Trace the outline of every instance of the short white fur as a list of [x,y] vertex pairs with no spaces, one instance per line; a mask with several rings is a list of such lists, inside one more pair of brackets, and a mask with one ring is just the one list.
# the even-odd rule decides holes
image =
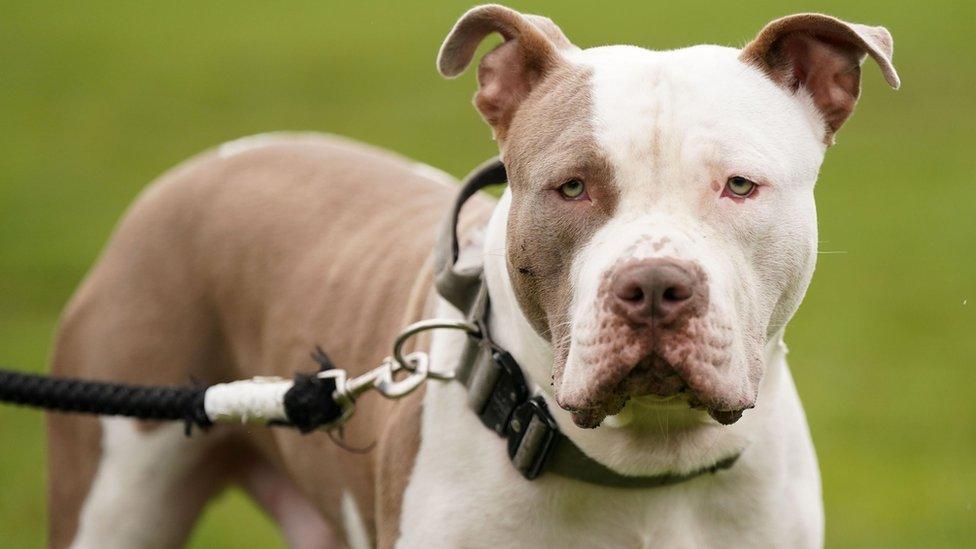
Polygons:
[[151,431],[140,431],[135,420],[120,418],[106,418],[101,420],[102,432],[102,455],[93,484],[81,511],[78,530],[71,547],[75,549],[106,549],[140,547],[167,547],[178,543],[174,536],[179,534],[170,525],[180,522],[172,516],[180,512],[180,502],[172,500],[173,483],[183,475],[206,450],[214,440],[203,437],[186,438],[182,424],[167,424]]

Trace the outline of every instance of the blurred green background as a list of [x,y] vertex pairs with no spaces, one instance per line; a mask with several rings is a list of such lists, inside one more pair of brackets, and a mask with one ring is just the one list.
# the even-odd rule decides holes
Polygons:
[[[823,11],[857,22],[887,25],[896,39],[895,61],[905,86],[890,92],[874,66],[866,66],[861,104],[827,156],[817,191],[823,253],[807,300],[789,329],[790,359],[806,408],[822,466],[829,547],[966,546],[976,543],[976,136],[975,3],[865,1],[720,3],[707,1],[519,2],[512,7],[553,17],[576,44],[632,43],[660,50],[699,43],[742,45],[769,19],[795,11]],[[448,83],[434,72],[435,50],[467,2],[386,3],[321,0],[302,2],[35,2],[0,1],[0,364],[43,371],[58,312],[95,258],[118,217],[141,188],[164,170],[198,151],[240,136],[272,130],[318,130],[343,134],[398,151],[460,175],[494,152],[488,130],[468,103],[475,86],[472,74]],[[39,547],[45,543],[45,460],[42,417],[36,412],[0,407],[0,547]],[[280,546],[283,542],[269,521],[233,490],[212,504],[192,540],[194,547]]]

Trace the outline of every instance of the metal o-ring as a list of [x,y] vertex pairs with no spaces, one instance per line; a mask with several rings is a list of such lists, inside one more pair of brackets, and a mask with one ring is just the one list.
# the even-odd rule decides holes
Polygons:
[[[461,330],[472,336],[480,336],[480,330],[473,324],[465,321],[444,319],[427,319],[409,325],[400,333],[394,343],[392,357],[400,366],[409,371],[413,372],[415,368],[403,353],[403,345],[414,335],[427,331],[438,329],[446,329]],[[454,372],[445,373],[429,370],[427,376],[433,379],[447,381],[453,380]]]

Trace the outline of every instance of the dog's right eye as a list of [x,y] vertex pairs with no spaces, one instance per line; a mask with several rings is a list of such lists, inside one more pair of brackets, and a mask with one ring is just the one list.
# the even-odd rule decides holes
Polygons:
[[565,199],[572,200],[580,200],[586,198],[586,190],[585,185],[580,179],[572,179],[562,184],[559,188],[559,192]]

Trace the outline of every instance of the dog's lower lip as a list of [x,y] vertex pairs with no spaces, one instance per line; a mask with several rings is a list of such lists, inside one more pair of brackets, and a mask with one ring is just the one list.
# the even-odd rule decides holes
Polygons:
[[677,404],[682,404],[681,399],[683,393],[678,393],[666,396],[648,395],[632,396],[631,401],[636,405],[649,408],[659,408],[663,406],[671,407]]

